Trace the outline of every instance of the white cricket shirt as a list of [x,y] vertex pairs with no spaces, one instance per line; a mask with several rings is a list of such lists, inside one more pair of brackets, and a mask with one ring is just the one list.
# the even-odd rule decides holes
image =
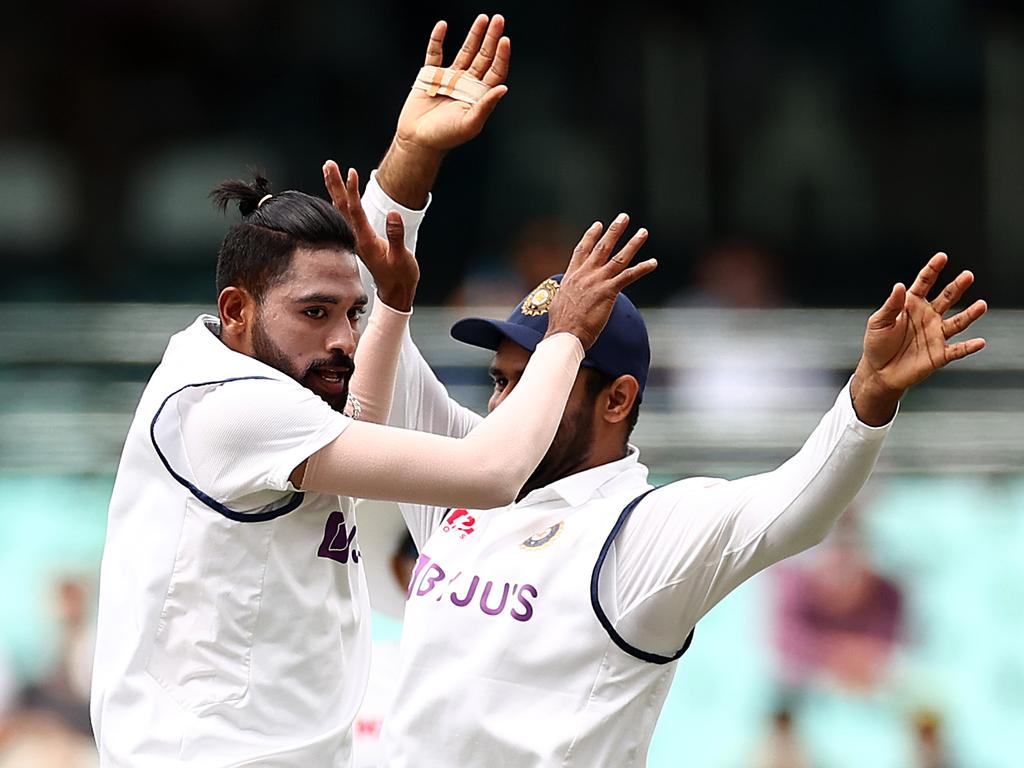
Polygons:
[[92,717],[103,767],[147,766],[266,767],[347,766],[350,762],[351,726],[363,694],[369,663],[369,609],[350,498],[299,492],[287,480],[293,468],[343,432],[350,420],[285,374],[227,347],[216,337],[217,319],[205,316],[171,338],[163,358],[144,391],[125,443],[112,497],[101,574],[97,644],[92,693]]
[[[581,768],[642,766],[676,666],[698,620],[735,587],[763,568],[820,541],[869,476],[888,427],[873,428],[858,421],[846,387],[797,455],[772,472],[740,479],[688,478],[652,491],[636,504],[630,503],[652,489],[635,448],[623,459],[563,478],[502,509],[479,511],[400,505],[421,554],[409,587],[402,641],[398,696],[383,729],[384,765],[393,768],[577,766]],[[391,422],[428,431],[462,434],[481,418],[452,402],[407,338]]]

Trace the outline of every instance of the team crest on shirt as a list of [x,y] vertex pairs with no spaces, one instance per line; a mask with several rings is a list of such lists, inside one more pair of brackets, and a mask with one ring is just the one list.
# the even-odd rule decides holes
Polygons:
[[521,310],[522,314],[528,316],[540,316],[547,313],[555,296],[559,289],[559,283],[551,279],[547,279],[530,293],[524,301]]
[[564,530],[565,524],[563,520],[550,527],[536,533],[525,540],[520,544],[520,548],[525,550],[545,548],[553,542],[561,533]]

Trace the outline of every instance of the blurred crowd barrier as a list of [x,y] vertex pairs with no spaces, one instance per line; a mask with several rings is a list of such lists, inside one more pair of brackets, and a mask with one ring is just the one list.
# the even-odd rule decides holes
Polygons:
[[[634,442],[653,471],[667,476],[740,474],[771,468],[798,448],[856,366],[868,309],[840,310],[786,309],[760,310],[688,309],[645,309],[652,342],[652,372]],[[211,306],[172,304],[6,304],[0,304],[0,462],[6,472],[47,473],[110,473],[115,470],[122,442],[141,391],[172,333],[187,326],[199,313],[215,311]],[[992,310],[975,329],[990,342],[984,353],[953,365],[912,392],[902,407],[899,426],[889,438],[879,466],[883,472],[1012,472],[1024,466],[1024,349],[1024,310]],[[411,328],[415,339],[456,400],[483,411],[489,393],[488,352],[454,342],[447,331],[455,320],[470,315],[506,317],[509,307],[418,308]]]
[[[652,768],[684,765],[775,768],[872,766],[896,768],[970,766],[1001,768],[1020,765],[1024,751],[1017,726],[1024,721],[1024,405],[1024,311],[993,311],[978,327],[990,349],[941,373],[908,396],[882,453],[878,471],[837,530],[824,544],[753,579],[719,605],[698,626],[694,646],[681,661],[652,749]],[[115,305],[3,304],[0,312],[0,768],[95,765],[83,719],[97,578],[108,501],[120,448],[141,389],[171,334],[210,308],[187,305]],[[792,454],[832,402],[856,363],[868,310],[647,310],[655,362],[634,440],[659,483],[689,475],[735,476],[770,469]],[[482,410],[488,394],[487,353],[455,343],[446,333],[451,322],[469,313],[504,317],[508,309],[416,309],[413,335],[456,399]],[[376,551],[362,543],[367,562],[387,557],[396,543],[377,535]],[[393,644],[398,625],[381,620],[380,641]]]

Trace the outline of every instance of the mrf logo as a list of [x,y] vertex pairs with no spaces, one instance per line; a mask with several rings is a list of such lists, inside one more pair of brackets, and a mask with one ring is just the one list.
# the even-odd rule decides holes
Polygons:
[[470,514],[467,509],[456,509],[446,518],[442,530],[446,533],[454,530],[462,540],[468,535],[474,532],[474,528],[476,521],[474,516]]
[[325,524],[324,536],[318,551],[318,556],[328,558],[344,564],[349,562],[350,556],[353,563],[358,563],[362,556],[356,546],[356,526],[352,527],[350,532],[347,528],[344,514],[340,511],[334,511],[329,516]]

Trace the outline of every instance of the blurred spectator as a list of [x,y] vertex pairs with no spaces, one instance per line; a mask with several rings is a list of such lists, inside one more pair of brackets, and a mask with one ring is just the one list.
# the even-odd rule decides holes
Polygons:
[[91,768],[98,765],[89,716],[89,692],[94,636],[91,618],[93,612],[89,588],[84,580],[70,576],[59,579],[54,588],[54,607],[58,622],[58,655],[53,669],[40,681],[24,688],[4,727],[0,726],[0,768]]
[[765,248],[752,241],[737,238],[724,240],[705,249],[698,258],[694,268],[693,287],[670,298],[669,305],[683,307],[704,307],[738,309],[761,309],[781,307],[788,303],[780,276],[779,264],[773,254]]
[[89,698],[92,660],[94,647],[94,631],[91,620],[93,612],[88,586],[83,580],[73,577],[64,577],[57,582],[54,593],[59,635],[57,661],[51,672],[39,682],[31,685],[23,692],[21,706],[22,711],[52,715],[68,728],[91,740],[92,734],[89,711]]
[[10,720],[7,738],[0,742],[0,768],[94,768],[100,764],[93,740],[69,728],[59,719],[43,713],[19,713]]
[[792,710],[787,706],[781,706],[772,713],[768,734],[756,750],[752,760],[753,768],[810,768],[811,764],[801,743],[794,727]]
[[915,759],[914,768],[953,768],[954,764],[948,755],[942,733],[942,722],[937,712],[925,708],[914,713],[912,720],[914,735]]
[[512,250],[506,262],[499,265],[481,265],[471,270],[460,285],[453,291],[448,300],[449,306],[511,306],[516,304],[523,296],[550,276],[564,272],[578,238],[574,239],[568,225],[556,216],[531,219],[520,230],[514,239]]
[[[376,612],[373,619],[374,641],[370,672],[365,697],[354,724],[353,768],[372,768],[380,762],[379,741],[382,724],[390,708],[396,691],[399,654],[400,626],[394,626],[388,616]],[[403,525],[397,543],[388,560],[391,598],[403,600],[418,556],[414,541]],[[371,585],[371,598],[376,605],[387,605],[390,601],[377,599],[382,585]],[[360,547],[366,553],[366,541]],[[365,514],[363,520],[371,517]]]
[[849,511],[822,545],[795,565],[777,569],[779,593],[776,636],[783,682],[792,690],[798,691],[817,684],[828,683],[852,692],[870,692],[882,681],[901,636],[904,614],[904,602],[900,587],[876,571],[865,552],[856,519]]
[[[694,269],[695,282],[690,290],[675,295],[669,302],[674,306],[709,310],[707,321],[679,336],[673,396],[676,406],[687,410],[716,412],[720,417],[748,423],[759,414],[771,419],[778,410],[827,408],[833,400],[838,383],[810,363],[805,352],[799,355],[779,339],[778,331],[766,325],[756,311],[781,308],[789,304],[776,259],[767,249],[747,240],[732,239],[710,246],[700,255]],[[745,310],[741,312],[718,313],[714,310]]]
[[9,720],[14,706],[17,690],[15,676],[4,655],[0,654],[0,747],[2,747],[9,728]]

